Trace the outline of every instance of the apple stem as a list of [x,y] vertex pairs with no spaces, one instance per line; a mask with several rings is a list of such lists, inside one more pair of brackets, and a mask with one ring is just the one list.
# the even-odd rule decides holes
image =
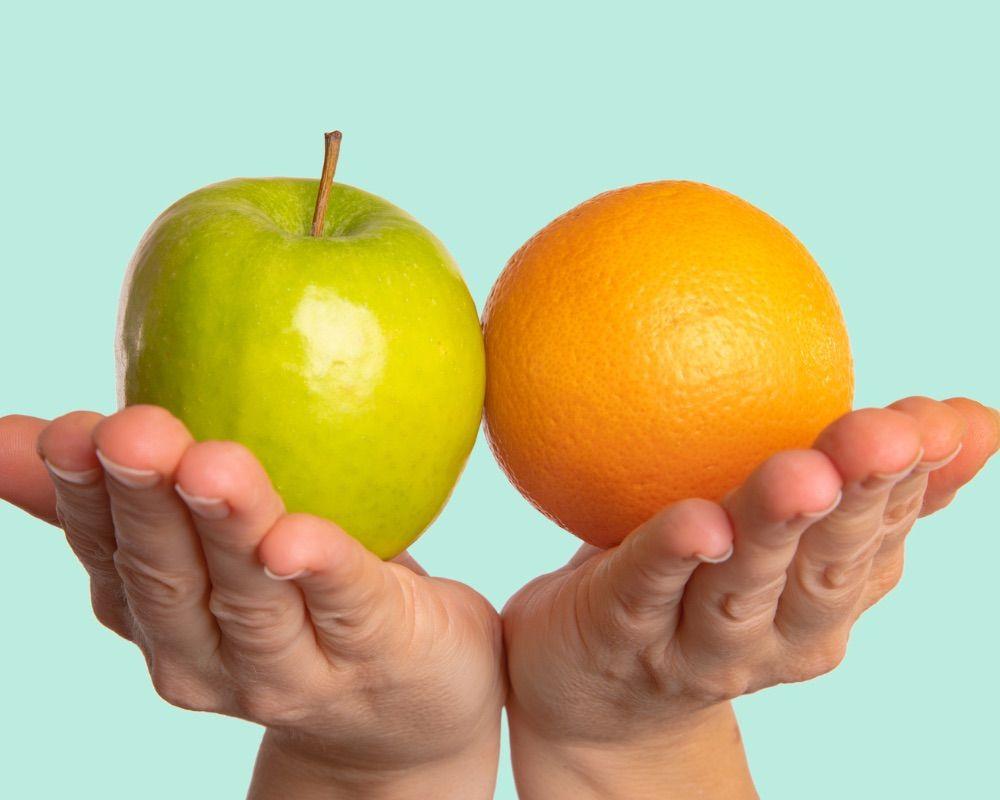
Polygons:
[[338,160],[342,135],[340,131],[325,132],[325,155],[312,223],[311,235],[315,237],[321,236],[324,226],[330,191]]

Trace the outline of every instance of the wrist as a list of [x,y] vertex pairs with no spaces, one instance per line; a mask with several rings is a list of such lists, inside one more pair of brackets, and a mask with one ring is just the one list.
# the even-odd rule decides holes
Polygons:
[[361,765],[354,759],[332,757],[315,746],[303,747],[300,743],[269,729],[262,739],[247,800],[339,800],[346,797],[355,800],[401,800],[416,797],[434,797],[443,800],[475,800],[491,798],[495,785],[499,752],[499,733],[472,742],[460,752],[429,762],[417,763],[402,761],[381,766]]
[[509,709],[512,760],[520,797],[524,800],[598,800],[631,800],[688,798],[700,796],[731,800],[751,800],[757,797],[748,768],[738,726],[730,703],[725,703],[673,718],[666,725],[627,737],[620,736],[620,726],[609,726],[609,736],[604,737],[596,725],[593,738],[561,738],[550,730],[543,731],[532,725],[513,703]]

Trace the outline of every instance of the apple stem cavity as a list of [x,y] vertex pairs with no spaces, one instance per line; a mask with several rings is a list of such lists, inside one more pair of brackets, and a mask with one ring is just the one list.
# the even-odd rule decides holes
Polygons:
[[329,196],[338,160],[342,136],[340,131],[325,132],[325,153],[321,176],[312,223],[311,233],[312,237],[321,237],[324,226]]

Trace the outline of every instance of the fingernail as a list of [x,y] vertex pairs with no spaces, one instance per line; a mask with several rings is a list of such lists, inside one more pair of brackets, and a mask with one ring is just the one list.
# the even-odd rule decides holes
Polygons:
[[149,488],[159,483],[160,477],[156,470],[128,468],[109,459],[98,449],[96,455],[103,467],[106,474],[111,476],[117,482],[128,488],[137,489]]
[[843,498],[843,492],[839,489],[834,500],[827,508],[816,512],[809,512],[798,515],[798,518],[803,520],[814,521],[824,518],[831,514],[840,504]]
[[732,543],[727,550],[721,555],[717,557],[711,557],[698,553],[694,555],[696,559],[704,563],[713,564],[717,564],[725,562],[733,555],[734,549]]
[[280,575],[273,572],[266,566],[263,567],[264,572],[269,578],[280,581],[284,581],[293,580],[308,574],[308,570],[302,569],[291,574],[285,575]]
[[866,489],[875,489],[882,488],[887,485],[896,483],[910,474],[920,463],[923,457],[923,449],[921,448],[916,457],[911,464],[902,470],[894,473],[874,473],[867,479],[861,482],[862,487]]
[[998,436],[997,448],[992,452],[995,454],[1000,451],[1000,409],[989,407],[995,416],[995,420],[997,428]]
[[230,507],[224,499],[207,497],[194,495],[184,491],[180,484],[175,484],[175,490],[194,515],[211,520],[225,519],[230,513]]
[[77,471],[64,469],[57,467],[46,459],[43,459],[45,465],[50,472],[61,480],[71,484],[80,485],[88,485],[97,481],[101,473],[101,469],[96,467],[91,469]]
[[958,447],[948,456],[935,462],[922,462],[919,466],[922,471],[933,471],[941,468],[952,462],[960,453],[962,449],[962,443],[959,443]]

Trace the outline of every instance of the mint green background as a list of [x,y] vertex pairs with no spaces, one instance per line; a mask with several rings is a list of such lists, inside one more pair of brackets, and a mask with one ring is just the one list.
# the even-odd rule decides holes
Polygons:
[[[0,37],[6,123],[1,127],[0,350],[4,363],[0,410],[51,416],[74,408],[113,409],[112,337],[119,284],[127,261],[146,225],[175,198],[204,184],[238,175],[317,175],[321,161],[321,131],[336,126],[346,132],[339,177],[403,206],[439,235],[456,256],[480,305],[508,255],[541,224],[600,190],[648,179],[682,177],[704,180],[740,194],[786,222],[824,266],[844,305],[857,356],[859,404],[882,404],[909,393],[966,394],[1000,405],[996,363],[998,160],[996,12],[985,3],[769,5],[609,4],[598,14],[578,3],[398,4],[272,3],[272,8],[174,1],[168,4],[25,4],[5,11]],[[997,627],[994,607],[1000,539],[992,497],[1000,490],[1000,473],[994,465],[944,513],[921,523],[912,540],[904,585],[859,623],[846,661],[836,673],[805,685],[768,690],[738,703],[745,739],[764,798],[979,797],[995,791]],[[4,506],[0,521],[7,557],[0,596],[5,629],[0,667],[0,795],[8,797],[241,797],[260,732],[249,724],[170,709],[150,690],[140,654],[99,627],[89,614],[85,578],[56,532]],[[508,486],[481,440],[451,505],[414,551],[431,570],[470,582],[499,604],[524,581],[566,558],[576,543],[538,515]],[[515,797],[505,762],[497,797]]]

